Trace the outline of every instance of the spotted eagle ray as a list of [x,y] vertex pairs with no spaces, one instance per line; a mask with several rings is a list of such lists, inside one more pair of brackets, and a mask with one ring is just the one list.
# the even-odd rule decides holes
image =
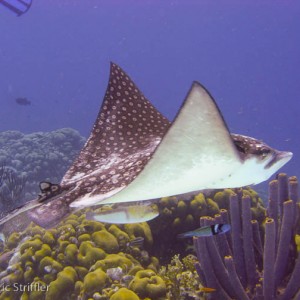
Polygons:
[[50,227],[54,225],[74,209],[89,206],[110,203],[127,203],[152,199],[206,189],[227,188],[235,188],[258,183],[266,180],[292,158],[292,153],[275,150],[259,140],[249,137],[230,133],[216,102],[205,88],[197,82],[193,83],[174,121],[170,123],[144,96],[125,72],[117,64],[111,63],[109,82],[101,108],[88,140],[59,185],[50,185],[42,186],[40,196],[12,212],[1,220],[0,224],[25,211],[32,220],[41,226]]

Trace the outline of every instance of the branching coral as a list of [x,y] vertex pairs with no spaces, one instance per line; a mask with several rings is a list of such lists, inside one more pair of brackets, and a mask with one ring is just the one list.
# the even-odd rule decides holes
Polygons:
[[10,167],[4,166],[2,165],[0,168],[0,211],[13,209],[20,200],[23,195],[26,182],[26,176],[23,174],[17,174],[16,170]]
[[162,266],[158,274],[163,278],[166,283],[168,292],[167,293],[167,299],[177,300],[194,299],[200,299],[202,293],[201,291],[201,287],[199,283],[199,278],[195,269],[194,265],[198,259],[193,255],[189,255],[180,260],[179,255],[175,255],[172,259],[170,264],[166,266]]
[[[196,266],[201,281],[204,285],[217,289],[210,299],[260,299],[269,300],[274,299],[283,300],[300,299],[300,257],[297,252],[295,240],[299,231],[299,212],[298,185],[296,177],[287,178],[286,174],[280,174],[277,180],[270,181],[269,188],[269,203],[265,220],[263,226],[263,234],[261,234],[258,222],[252,219],[250,204],[251,200],[249,196],[244,196],[240,193],[230,195],[230,214],[231,232],[224,235],[218,235],[214,237],[201,237],[193,239],[196,249],[199,262]],[[203,217],[200,221],[202,225],[208,225],[214,223],[226,223],[228,219],[227,211],[223,210],[221,215],[211,218]]]
[[[77,154],[81,149],[84,143],[84,138],[76,131],[70,128],[64,128],[50,132],[39,132],[28,134],[24,134],[17,131],[8,131],[0,133],[0,164],[5,165],[15,170],[17,174],[21,174],[27,178],[27,182],[25,190],[25,199],[30,200],[34,198],[38,192],[38,182],[47,180],[58,183]],[[0,176],[1,178],[1,169]]]

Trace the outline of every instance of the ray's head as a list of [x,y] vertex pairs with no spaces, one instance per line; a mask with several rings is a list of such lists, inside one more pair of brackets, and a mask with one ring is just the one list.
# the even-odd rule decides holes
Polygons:
[[291,152],[281,151],[275,149],[269,146],[263,142],[254,138],[242,135],[235,134],[231,134],[235,145],[239,153],[245,164],[249,164],[249,169],[253,176],[254,180],[253,184],[259,183],[268,179],[282,167],[291,159],[293,155]]

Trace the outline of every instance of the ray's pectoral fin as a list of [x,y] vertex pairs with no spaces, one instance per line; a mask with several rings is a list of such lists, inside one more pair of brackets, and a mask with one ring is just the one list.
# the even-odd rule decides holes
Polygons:
[[77,158],[62,179],[61,185],[76,183],[81,193],[70,205],[75,207],[95,205],[98,202],[113,195],[123,189],[134,180],[148,162],[169,126],[169,122],[145,97],[127,74],[116,64],[112,63],[111,66],[109,81],[103,102],[92,131],[85,145]]
[[241,158],[234,144],[227,126],[217,105],[206,89],[198,83],[194,82],[178,114],[148,163],[136,179],[132,182],[123,190],[101,203],[113,203],[153,199],[166,196],[182,194],[188,192],[211,188],[218,188],[222,187],[222,181],[226,179],[235,170],[242,165]]
[[50,228],[57,224],[60,220],[71,212],[71,209],[67,201],[65,201],[64,196],[61,196],[56,199],[54,199],[49,202],[31,210],[27,212],[28,217],[34,222],[38,225],[44,228]]

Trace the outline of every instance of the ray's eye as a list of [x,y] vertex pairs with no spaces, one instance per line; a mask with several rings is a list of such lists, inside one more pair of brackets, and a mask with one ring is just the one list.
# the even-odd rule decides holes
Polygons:
[[261,154],[262,158],[266,158],[271,151],[271,150],[266,148],[262,148],[261,150]]

